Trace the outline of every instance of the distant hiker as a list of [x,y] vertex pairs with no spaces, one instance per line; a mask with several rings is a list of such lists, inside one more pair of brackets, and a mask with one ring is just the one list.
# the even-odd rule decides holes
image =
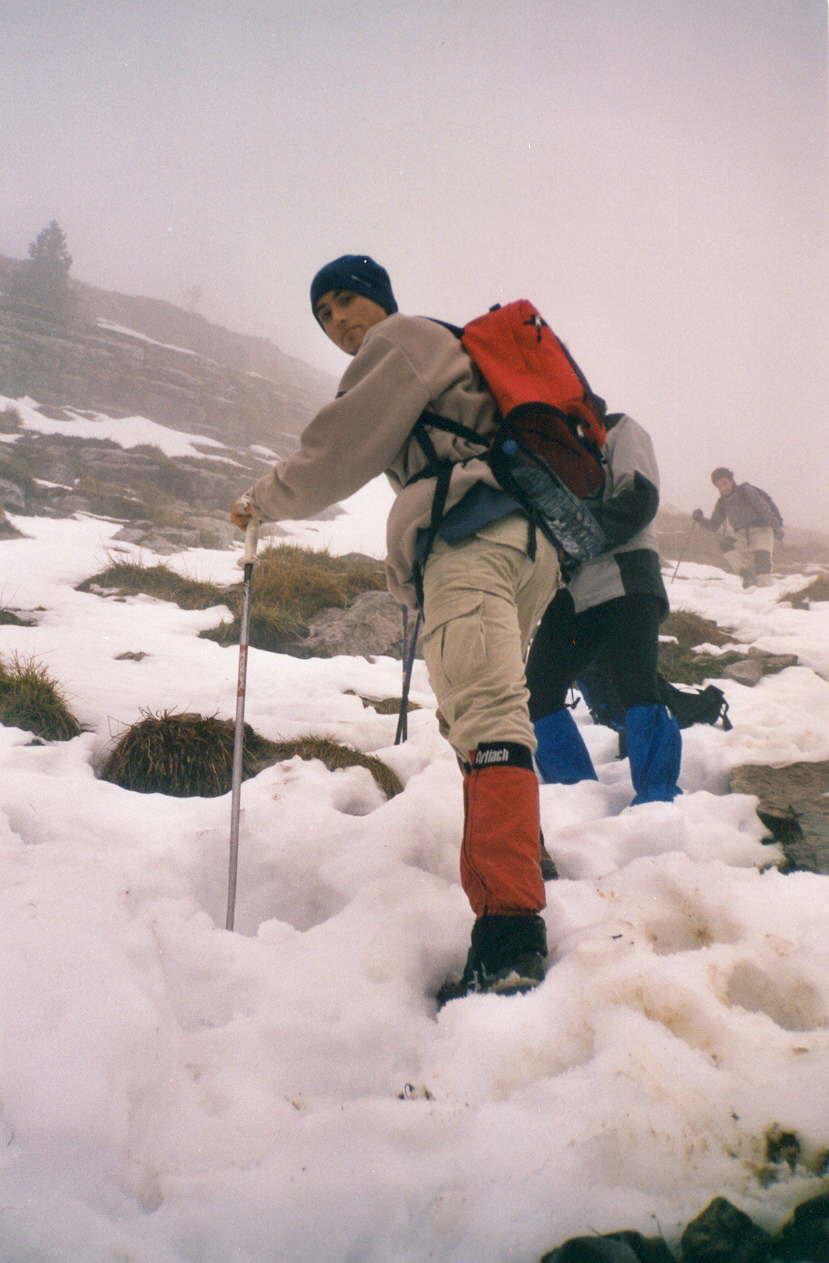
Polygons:
[[635,794],[633,805],[654,801],[670,801],[681,792],[677,783],[681,758],[681,735],[675,718],[660,700],[657,671],[659,626],[669,611],[653,522],[659,503],[659,476],[652,443],[644,428],[623,413],[606,416],[606,483],[594,510],[609,543],[607,552],[583,564],[547,608],[530,649],[527,665],[531,717],[537,739],[536,762],[543,782],[570,784],[597,777],[590,755],[566,702],[567,692],[596,657],[601,654],[624,712],[625,742]]
[[[538,784],[532,761],[536,741],[528,710],[523,657],[532,632],[558,585],[558,551],[498,485],[480,447],[457,434],[429,428],[437,457],[452,464],[442,523],[422,571],[425,662],[438,703],[441,728],[454,749],[463,772],[465,817],[460,866],[462,884],[476,916],[463,979],[441,990],[439,1001],[475,991],[528,991],[543,979],[546,952]],[[496,405],[478,370],[454,333],[435,321],[399,314],[388,273],[368,256],[345,255],[324,266],[312,280],[311,303],[314,316],[331,341],[352,357],[335,399],[317,414],[301,435],[300,447],[233,505],[232,521],[243,530],[250,520],[304,519],[349,496],[384,471],[396,495],[388,520],[386,572],[390,594],[411,608],[417,606],[413,572],[430,527],[436,484],[425,452],[411,432],[426,408],[487,437],[497,429]]]
[[706,529],[712,531],[723,530],[720,546],[725,563],[732,572],[741,576],[743,589],[753,586],[769,586],[772,582],[772,563],[774,540],[783,540],[783,522],[778,510],[767,493],[749,483],[735,484],[733,472],[725,467],[718,467],[711,473],[711,480],[721,494],[708,520],[701,509],[695,509],[692,518]]

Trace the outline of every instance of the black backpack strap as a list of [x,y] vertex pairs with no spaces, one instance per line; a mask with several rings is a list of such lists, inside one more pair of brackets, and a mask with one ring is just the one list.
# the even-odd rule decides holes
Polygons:
[[[491,439],[484,439],[475,431],[459,422],[448,419],[425,409],[420,415],[413,429],[414,434],[428,456],[434,454],[437,461],[434,447],[428,435],[426,427],[431,427],[460,437],[483,448],[489,447]],[[424,437],[431,452],[427,448],[423,441]]]
[[424,409],[413,428],[412,435],[421,446],[428,464],[408,480],[406,486],[428,477],[435,477],[436,483],[430,522],[422,555],[414,568],[413,576],[418,608],[423,611],[423,579],[426,563],[443,520],[453,466],[458,462],[440,458],[429,434],[429,428],[435,428],[458,436],[485,448],[489,446],[489,440],[482,439],[475,431],[461,424]]
[[[442,522],[452,474],[453,462],[439,461],[433,473],[437,480],[432,505],[431,518],[422,554],[413,568],[413,577],[418,609],[423,612],[424,602],[423,580],[427,561],[439,531]],[[423,471],[410,481],[415,481],[431,471]]]

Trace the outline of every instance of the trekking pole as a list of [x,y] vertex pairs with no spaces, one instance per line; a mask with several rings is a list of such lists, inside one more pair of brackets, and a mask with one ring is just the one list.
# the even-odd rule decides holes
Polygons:
[[401,684],[401,705],[398,717],[398,726],[395,738],[395,745],[407,739],[407,721],[408,707],[403,705],[403,698],[405,691],[405,681],[406,665],[408,657],[408,608],[403,604],[402,609],[402,664],[403,676]]
[[234,925],[238,859],[238,846],[242,772],[244,745],[244,718],[250,615],[250,603],[252,572],[256,557],[258,522],[253,518],[246,527],[244,554],[237,564],[244,567],[239,642],[240,650],[237,683],[237,694],[232,772],[232,788],[229,869],[226,928],[232,932]]
[[680,553],[675,569],[671,578],[670,583],[673,583],[688,546],[690,542],[691,536],[696,526],[696,519],[693,519],[690,530]]
[[404,611],[404,648],[403,652],[404,670],[401,704],[394,744],[396,745],[406,740],[407,732],[408,699],[413,666],[421,620],[421,615],[418,610],[408,652],[405,643],[405,639],[408,621],[406,611]]

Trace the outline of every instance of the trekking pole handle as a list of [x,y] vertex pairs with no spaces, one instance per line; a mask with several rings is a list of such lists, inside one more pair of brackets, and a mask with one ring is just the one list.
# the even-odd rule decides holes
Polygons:
[[248,564],[252,564],[256,559],[258,539],[259,523],[256,518],[252,518],[248,524],[245,531],[244,550],[243,556],[236,561],[241,568]]

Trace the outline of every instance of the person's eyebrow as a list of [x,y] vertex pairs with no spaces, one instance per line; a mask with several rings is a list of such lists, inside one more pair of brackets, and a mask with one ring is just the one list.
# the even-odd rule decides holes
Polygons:
[[330,292],[330,297],[327,296],[319,301],[315,309],[317,316],[325,308],[330,305],[330,298],[337,299],[345,291],[341,289],[335,289]]

